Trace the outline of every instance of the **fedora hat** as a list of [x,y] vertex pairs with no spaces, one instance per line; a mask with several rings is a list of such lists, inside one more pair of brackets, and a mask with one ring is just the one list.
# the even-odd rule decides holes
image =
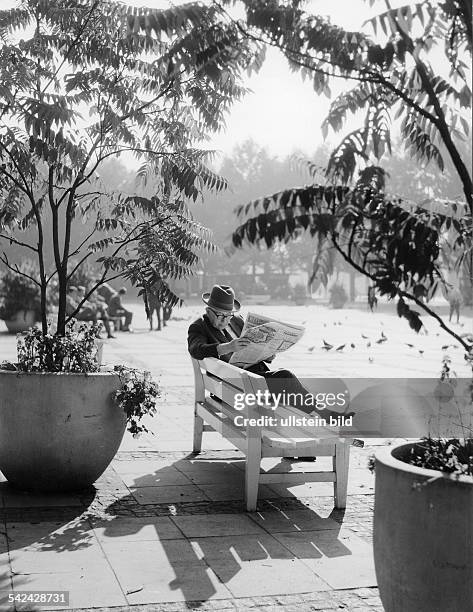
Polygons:
[[238,311],[241,306],[239,301],[235,299],[235,294],[233,289],[229,286],[213,285],[211,292],[206,292],[202,294],[202,301],[211,308],[213,308],[225,311]]

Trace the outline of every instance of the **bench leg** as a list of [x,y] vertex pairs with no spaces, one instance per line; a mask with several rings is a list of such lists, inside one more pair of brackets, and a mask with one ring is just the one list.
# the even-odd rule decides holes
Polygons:
[[245,496],[247,507],[247,511],[255,511],[257,506],[258,492],[260,472],[261,454],[261,438],[259,437],[248,438],[248,443],[246,459],[245,480]]
[[195,412],[194,419],[194,425],[193,448],[193,453],[200,453],[202,444],[202,438],[204,422],[202,418]]
[[335,507],[338,509],[342,509],[346,508],[347,489],[348,481],[349,462],[350,446],[345,443],[337,443],[335,449],[335,454],[333,458],[333,468],[335,473],[334,492],[334,497]]

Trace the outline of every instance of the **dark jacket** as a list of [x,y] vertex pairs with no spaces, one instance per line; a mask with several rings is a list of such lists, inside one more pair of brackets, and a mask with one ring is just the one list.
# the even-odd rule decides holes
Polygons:
[[[207,315],[204,315],[191,324],[188,331],[188,351],[193,358],[199,360],[209,357],[214,357],[229,362],[232,353],[219,356],[217,352],[217,345],[223,343],[229,342],[231,338],[226,336],[223,332],[212,326]],[[229,326],[238,338],[240,336],[244,323],[243,319],[240,315],[236,315],[231,318]],[[252,366],[248,369],[257,373],[268,371],[269,369],[265,363],[261,362]]]

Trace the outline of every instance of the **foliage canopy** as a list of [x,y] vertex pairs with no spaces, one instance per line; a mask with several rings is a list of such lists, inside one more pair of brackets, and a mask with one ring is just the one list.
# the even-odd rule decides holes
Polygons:
[[[162,298],[175,302],[164,281],[190,273],[201,250],[212,249],[207,231],[189,217],[186,200],[196,199],[203,188],[220,191],[226,183],[206,166],[210,153],[197,148],[211,130],[221,129],[229,106],[246,92],[241,83],[241,71],[261,64],[261,45],[243,38],[236,25],[224,18],[217,7],[191,4],[165,10],[138,9],[110,0],[22,0],[16,8],[0,12],[0,238],[24,248],[39,261],[43,332],[46,332],[46,288],[56,275],[59,291],[58,334],[66,333],[66,284],[74,271],[69,258],[82,263],[101,250],[102,277],[97,285],[122,275],[141,287],[154,285]],[[107,158],[129,152],[140,161],[138,176],[142,186],[152,178],[154,187],[152,195],[141,189],[131,195],[105,188],[100,179],[100,166]],[[75,230],[84,218],[94,219],[93,230],[77,244]],[[3,252],[2,261],[11,271],[19,268]],[[34,230],[33,244],[21,236],[27,230]],[[48,270],[49,257],[55,264]]]

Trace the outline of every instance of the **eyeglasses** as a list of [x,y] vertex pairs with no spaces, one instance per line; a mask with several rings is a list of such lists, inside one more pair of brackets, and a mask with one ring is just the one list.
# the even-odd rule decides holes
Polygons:
[[223,320],[231,318],[234,314],[233,312],[227,313],[219,313],[214,310],[215,309],[209,308],[218,320]]

